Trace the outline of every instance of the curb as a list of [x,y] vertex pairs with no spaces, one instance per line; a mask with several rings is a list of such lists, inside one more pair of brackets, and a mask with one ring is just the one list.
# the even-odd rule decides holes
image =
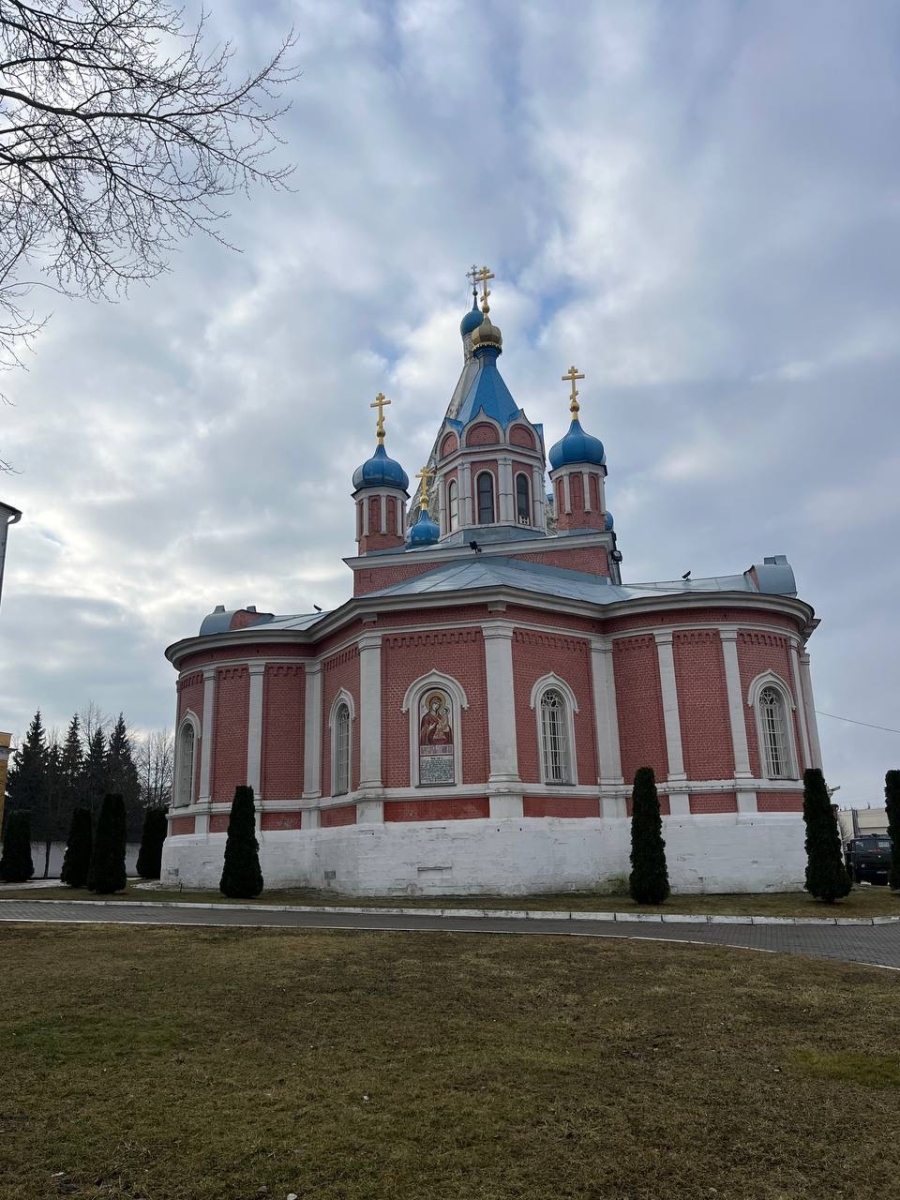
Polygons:
[[900,916],[877,916],[865,918],[822,918],[685,914],[668,913],[571,911],[559,910],[421,908],[229,904],[208,902],[70,900],[6,899],[0,898],[0,906],[7,904],[78,905],[90,907],[209,910],[252,912],[285,912],[408,917],[419,917],[559,921],[589,921],[593,922],[710,925],[840,926],[873,926],[900,922]]

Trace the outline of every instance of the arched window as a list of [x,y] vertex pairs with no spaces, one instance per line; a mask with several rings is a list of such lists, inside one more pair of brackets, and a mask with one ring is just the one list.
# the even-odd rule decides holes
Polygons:
[[758,700],[766,773],[769,778],[790,778],[793,774],[789,745],[786,731],[785,708],[781,693],[773,686],[766,686],[761,691]]
[[495,517],[493,476],[488,470],[478,474],[476,483],[477,491],[478,524],[482,525],[494,523]]
[[530,485],[527,477],[523,472],[516,475],[516,497],[517,519],[519,524],[529,525],[532,523],[531,508]]
[[343,795],[350,791],[351,717],[349,706],[345,701],[338,705],[334,719],[333,732],[334,748],[333,752],[334,766],[334,773],[332,795]]
[[455,679],[440,672],[434,671],[412,682],[405,695],[401,711],[409,714],[410,754],[410,784],[414,787],[431,788],[443,786],[457,786],[462,783],[461,712],[469,707],[465,691]]
[[541,749],[543,781],[548,784],[563,784],[570,783],[572,778],[570,749],[568,733],[568,722],[565,699],[556,688],[548,688],[542,695],[540,705]]
[[451,532],[457,530],[459,523],[459,510],[458,487],[456,481],[452,480],[448,483],[447,490],[447,494],[449,517],[449,527]]
[[175,806],[186,806],[192,804],[193,794],[195,742],[195,730],[191,721],[186,719],[182,725],[178,742],[178,764]]

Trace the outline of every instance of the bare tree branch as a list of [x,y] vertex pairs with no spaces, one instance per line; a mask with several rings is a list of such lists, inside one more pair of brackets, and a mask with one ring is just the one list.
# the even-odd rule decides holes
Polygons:
[[257,184],[285,188],[292,167],[273,165],[269,157],[280,143],[274,127],[286,109],[280,93],[299,73],[287,60],[295,39],[291,33],[268,63],[233,83],[230,79],[233,46],[205,47],[205,17],[193,28],[164,0],[0,0],[0,369],[21,365],[20,348],[28,345],[41,326],[21,304],[35,284],[21,274],[28,267],[57,291],[96,299],[120,294],[134,281],[151,279],[163,272],[176,241],[199,230],[226,244],[218,228],[227,214],[224,200]]

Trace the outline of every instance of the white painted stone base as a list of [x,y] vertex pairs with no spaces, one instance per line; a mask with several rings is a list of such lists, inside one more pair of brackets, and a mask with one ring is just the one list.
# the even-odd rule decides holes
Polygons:
[[[261,866],[267,888],[310,887],[355,895],[510,895],[592,889],[616,891],[628,885],[631,821],[625,818],[569,819],[512,819],[378,824],[295,831],[272,831],[259,834]],[[803,822],[799,814],[714,814],[663,818],[670,883],[675,893],[721,893],[799,890],[803,884],[805,863]],[[226,837],[221,835],[168,837],[163,848],[162,881],[192,888],[218,888]]]

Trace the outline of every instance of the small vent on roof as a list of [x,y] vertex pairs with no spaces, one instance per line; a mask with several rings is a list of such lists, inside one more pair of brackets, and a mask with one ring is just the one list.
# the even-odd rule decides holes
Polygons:
[[225,606],[220,604],[215,607],[214,612],[217,613],[225,613]]
[[255,613],[257,612],[257,605],[245,605],[245,611]]

